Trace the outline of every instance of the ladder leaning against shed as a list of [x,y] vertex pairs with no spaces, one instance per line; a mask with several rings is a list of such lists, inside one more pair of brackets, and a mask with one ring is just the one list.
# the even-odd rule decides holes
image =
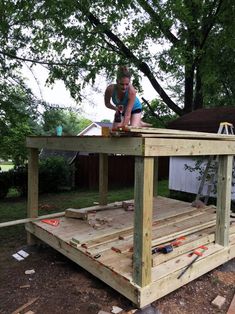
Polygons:
[[[209,199],[215,180],[216,175],[218,168],[218,157],[214,156],[209,156],[207,164],[205,168],[205,170],[202,176],[197,195],[196,196],[196,201],[201,200],[204,198],[204,204],[206,205]],[[234,135],[233,126],[233,124],[226,122],[221,122],[217,133],[220,134]],[[206,195],[203,195],[203,189],[205,185],[206,180],[208,176],[210,168],[211,170],[212,168],[212,172],[210,175],[208,182]]]

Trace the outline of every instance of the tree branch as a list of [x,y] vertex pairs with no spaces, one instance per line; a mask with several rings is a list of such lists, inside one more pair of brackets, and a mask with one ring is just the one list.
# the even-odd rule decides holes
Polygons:
[[156,13],[146,0],[137,0],[140,5],[149,15],[153,23],[157,24],[157,25],[160,30],[165,36],[172,44],[176,44],[179,41],[175,35],[170,31],[168,27],[165,26],[159,14]]
[[137,58],[130,50],[112,31],[99,21],[99,19],[94,16],[91,12],[87,11],[84,7],[80,6],[80,9],[83,14],[87,17],[91,24],[100,29],[101,33],[105,34],[108,38],[114,42],[125,57],[135,64],[138,69],[145,75],[146,75],[149,80],[154,88],[168,107],[176,113],[181,116],[183,114],[183,110],[176,105],[170,98],[155,78],[152,73],[148,65]]
[[20,60],[21,61],[34,63],[44,65],[48,65],[52,66],[54,65],[63,66],[67,67],[67,66],[71,67],[76,65],[76,63],[63,63],[47,61],[41,61],[39,60],[26,58],[11,54],[7,52],[3,51],[0,50],[0,54],[4,56],[6,56],[12,59]]

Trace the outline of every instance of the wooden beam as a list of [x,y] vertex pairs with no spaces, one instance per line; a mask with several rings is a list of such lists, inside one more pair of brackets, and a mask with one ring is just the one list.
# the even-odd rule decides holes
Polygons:
[[234,141],[230,140],[219,141],[219,140],[198,139],[178,138],[173,139],[171,138],[143,138],[145,141],[145,148],[144,155],[147,156],[193,156],[216,155],[235,155],[235,148]]
[[82,152],[93,153],[102,153],[134,155],[143,155],[143,140],[145,140],[141,138],[123,137],[117,137],[113,138],[97,136],[60,136],[62,137],[54,136],[40,137],[26,137],[26,146],[30,148],[43,148],[55,150],[78,151]]
[[108,155],[106,154],[100,153],[99,156],[99,204],[102,205],[106,205],[107,203],[108,184]]
[[157,197],[158,193],[158,157],[155,157],[154,160],[154,179],[153,184],[154,182],[153,191],[153,196],[156,197]]
[[231,196],[232,171],[233,161],[233,156],[219,156],[218,162],[219,162],[218,174],[217,193],[217,209],[216,228],[216,232],[215,241],[219,244],[225,246],[229,246],[229,236],[230,218]]
[[151,253],[152,227],[153,196],[153,173],[154,159],[150,158],[136,157],[135,162],[135,205],[134,228],[134,242],[133,265],[133,279],[135,283],[142,287],[148,285],[151,281],[151,262],[152,258]]
[[[28,170],[28,195],[27,212],[27,216],[30,218],[36,218],[38,215],[38,149],[34,148],[30,149],[29,149]],[[27,233],[27,242],[29,245],[35,243],[33,236],[29,233]]]

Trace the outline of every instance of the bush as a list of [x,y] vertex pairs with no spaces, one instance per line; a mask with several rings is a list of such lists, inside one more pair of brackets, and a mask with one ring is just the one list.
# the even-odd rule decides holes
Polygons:
[[25,166],[18,166],[8,171],[9,174],[11,179],[11,187],[15,188],[19,192],[21,196],[26,196],[27,194],[27,178],[28,176],[27,171],[27,167]]
[[7,194],[9,190],[11,185],[9,173],[7,172],[0,172],[0,199],[3,199]]
[[[70,180],[70,170],[69,166],[65,160],[61,157],[50,157],[39,162],[39,193],[52,192],[57,192],[62,189],[66,186],[69,186]],[[5,197],[10,187],[16,188],[22,197],[27,195],[28,170],[27,166],[19,166],[15,168],[0,174],[7,174],[8,182],[6,178],[0,178],[0,194],[3,194],[2,198]],[[4,190],[2,187],[1,181],[5,182],[4,183]]]
[[67,162],[61,157],[51,157],[40,161],[39,174],[39,189],[40,193],[51,192],[56,192],[62,189],[66,186],[69,186],[70,178],[70,168]]

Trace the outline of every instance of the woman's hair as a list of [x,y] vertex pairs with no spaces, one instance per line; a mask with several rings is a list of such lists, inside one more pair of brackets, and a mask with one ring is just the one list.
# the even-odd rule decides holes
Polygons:
[[117,79],[122,79],[120,78],[126,77],[130,79],[131,78],[131,74],[127,66],[119,66],[117,73]]

